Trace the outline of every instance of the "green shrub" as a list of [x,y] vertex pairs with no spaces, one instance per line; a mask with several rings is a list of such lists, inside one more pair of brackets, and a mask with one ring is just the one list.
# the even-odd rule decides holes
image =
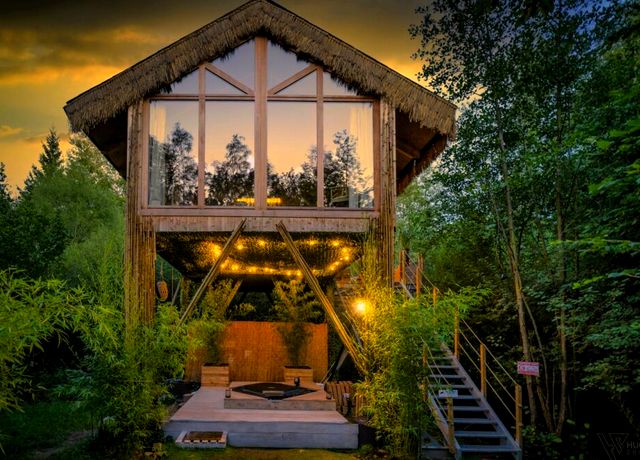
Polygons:
[[85,309],[80,320],[83,340],[89,352],[83,369],[68,371],[69,382],[58,389],[58,395],[78,398],[78,404],[86,405],[96,421],[99,431],[98,441],[101,447],[115,454],[122,454],[134,452],[150,445],[161,438],[161,424],[167,412],[162,399],[168,395],[167,379],[181,376],[186,350],[186,327],[178,325],[178,311],[172,305],[159,305],[153,325],[138,324],[125,331],[125,323],[122,311],[111,306],[95,306]]

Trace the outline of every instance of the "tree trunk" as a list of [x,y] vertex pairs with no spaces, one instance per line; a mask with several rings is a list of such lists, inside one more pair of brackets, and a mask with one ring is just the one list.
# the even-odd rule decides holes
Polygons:
[[[514,293],[518,315],[518,322],[521,338],[523,355],[525,360],[531,361],[530,347],[526,323],[524,298],[519,263],[518,249],[516,237],[510,186],[509,183],[509,173],[506,158],[506,146],[500,120],[499,109],[496,105],[497,123],[501,154],[501,169],[503,177],[505,194],[505,204],[507,215],[507,249],[510,267],[513,283]],[[535,425],[537,414],[533,384],[531,376],[525,376],[531,419],[531,424]]]

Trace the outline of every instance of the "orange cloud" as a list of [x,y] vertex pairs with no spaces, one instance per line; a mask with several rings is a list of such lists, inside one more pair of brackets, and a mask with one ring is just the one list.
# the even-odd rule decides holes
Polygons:
[[[0,85],[17,85],[26,83],[43,84],[62,76],[76,80],[85,76],[98,74],[99,78],[104,79],[125,68],[168,42],[167,38],[159,34],[140,28],[127,26],[102,29],[84,33],[76,33],[60,30],[7,29],[0,30],[0,60],[4,63],[0,67]],[[91,79],[97,82],[102,81],[95,78]]]
[[0,125],[0,138],[6,138],[14,136],[18,134],[23,131],[23,128],[18,127],[14,127],[7,125]]

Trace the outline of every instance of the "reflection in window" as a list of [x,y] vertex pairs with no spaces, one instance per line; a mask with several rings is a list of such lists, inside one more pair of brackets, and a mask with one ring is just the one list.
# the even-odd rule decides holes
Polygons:
[[346,85],[340,81],[334,78],[328,73],[324,71],[323,78],[323,91],[324,95],[331,96],[348,96],[357,95],[357,93],[348,89]]
[[205,204],[211,206],[232,206],[236,205],[245,206],[254,204],[254,155],[252,150],[254,145],[254,102],[245,101],[207,101],[206,105],[205,158]]
[[279,95],[294,95],[315,96],[317,88],[316,81],[316,74],[317,73],[313,72],[285,88],[277,93]]
[[216,75],[212,73],[207,70],[205,73],[205,90],[207,94],[213,94],[236,95],[244,95],[245,93],[241,91],[232,85]]
[[240,46],[224,57],[215,60],[211,63],[221,70],[250,88],[254,89],[255,69],[255,41],[251,40]]
[[170,94],[188,94],[195,95],[199,93],[199,81],[198,70],[196,70],[191,73],[187,75],[180,80],[176,82],[171,85]]
[[316,106],[315,102],[288,102],[270,101],[268,105],[268,147],[267,151],[268,167],[268,196],[270,200],[267,204],[286,206],[317,206],[317,191]]
[[372,102],[325,102],[324,107],[324,185],[325,205],[331,207],[368,208],[373,207],[373,139]]
[[197,204],[198,165],[197,160],[197,149],[193,141],[197,139],[198,113],[198,103],[194,101],[152,101],[150,108],[149,149],[149,206],[185,206]]
[[302,61],[298,61],[297,56],[293,53],[287,51],[278,45],[272,42],[269,42],[268,53],[268,88],[270,89],[300,71],[308,67],[309,63]]

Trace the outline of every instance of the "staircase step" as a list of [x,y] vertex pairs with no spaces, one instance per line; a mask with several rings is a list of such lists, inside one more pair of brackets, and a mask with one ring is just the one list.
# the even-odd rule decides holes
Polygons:
[[440,386],[434,385],[430,385],[430,387],[437,389],[463,389],[472,390],[473,386],[466,384],[451,384],[449,385],[444,385]]
[[455,370],[459,369],[459,366],[455,365],[431,365],[429,366],[432,370],[433,368],[440,369],[448,369]]
[[490,410],[486,407],[476,406],[458,406],[454,405],[453,407],[454,411],[465,411],[469,412],[473,411],[474,412],[484,412]]
[[455,437],[468,438],[507,438],[503,433],[492,431],[466,431],[460,430],[455,432]]
[[466,377],[461,375],[455,374],[431,374],[430,377],[432,378],[451,379],[458,379],[456,380],[466,379]]
[[515,453],[520,451],[520,448],[510,445],[461,445],[459,450],[462,452],[475,453]]
[[475,418],[457,417],[459,418],[454,418],[454,423],[476,424],[488,424],[495,425],[498,423],[495,421],[490,419],[484,418]]
[[[473,395],[459,395],[457,396],[453,396],[452,399],[455,400],[478,400],[478,402],[481,398],[478,397]],[[441,396],[436,396],[440,399],[447,399],[447,397],[445,396],[439,397]]]

